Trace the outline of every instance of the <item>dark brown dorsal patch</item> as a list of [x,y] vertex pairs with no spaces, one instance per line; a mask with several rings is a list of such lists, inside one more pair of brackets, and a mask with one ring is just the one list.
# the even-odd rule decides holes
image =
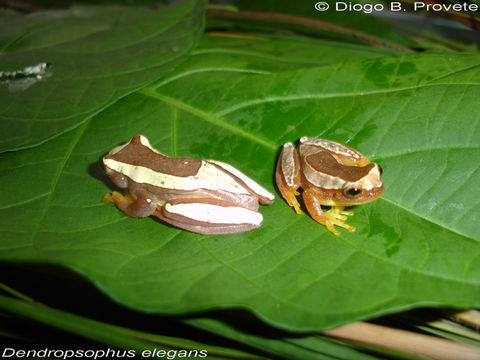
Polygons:
[[105,158],[114,160],[132,165],[145,167],[157,172],[183,177],[192,176],[197,173],[202,164],[201,160],[189,158],[171,158],[162,154],[157,153],[153,151],[148,147],[142,144],[139,136],[135,136],[128,145],[127,145],[118,152],[112,155],[107,155]]
[[354,166],[346,166],[339,163],[331,154],[326,151],[319,151],[319,152],[306,156],[305,161],[314,169],[320,172],[336,177],[338,177],[346,181],[355,182],[366,176],[375,165],[372,163],[366,165],[362,167]]

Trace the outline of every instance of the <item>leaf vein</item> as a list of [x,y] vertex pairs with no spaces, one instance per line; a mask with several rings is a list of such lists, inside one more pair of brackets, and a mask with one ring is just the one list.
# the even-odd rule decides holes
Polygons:
[[[247,107],[264,103],[273,102],[279,102],[297,100],[320,99],[351,97],[359,96],[359,93],[352,92],[348,93],[310,94],[293,95],[273,96],[241,102],[229,108],[227,108],[216,114],[217,116],[222,117],[228,114]],[[467,84],[441,83],[427,83],[422,85],[415,85],[401,88],[373,90],[362,92],[362,96],[369,95],[385,94],[406,91],[414,90],[422,88],[441,86],[466,85]],[[469,84],[470,85],[480,85],[480,84]]]

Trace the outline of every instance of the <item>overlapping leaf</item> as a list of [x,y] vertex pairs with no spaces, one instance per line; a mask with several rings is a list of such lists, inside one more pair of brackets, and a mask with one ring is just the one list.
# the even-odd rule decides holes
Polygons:
[[[161,74],[170,69],[192,49],[202,29],[204,1],[186,0],[161,9],[99,6],[74,7],[68,10],[36,13],[26,16],[0,12],[0,97],[2,105],[0,112],[0,133],[5,134],[0,142],[0,151],[12,150],[32,146],[62,133],[77,126],[88,118],[127,94],[158,78]],[[47,70],[39,76],[31,75],[25,80],[23,71],[26,67],[46,64]]]
[[[219,307],[245,307],[272,324],[295,330],[320,330],[350,321],[421,304],[442,304],[456,306],[479,306],[478,288],[480,283],[478,220],[480,216],[478,198],[471,194],[480,184],[478,163],[480,135],[478,107],[480,56],[457,54],[427,54],[385,57],[319,66],[310,65],[287,69],[271,61],[273,45],[262,52],[251,39],[251,50],[233,45],[210,46],[208,41],[182,67],[155,85],[129,95],[75,129],[36,148],[3,155],[0,164],[2,182],[8,191],[1,201],[1,228],[0,257],[5,260],[59,263],[83,274],[115,300],[137,310],[177,314]],[[355,209],[355,214],[349,221],[358,231],[335,237],[306,215],[298,216],[279,197],[274,205],[260,208],[265,220],[261,229],[242,234],[223,236],[202,236],[181,231],[149,218],[132,220],[111,205],[101,202],[101,196],[113,188],[98,162],[110,148],[138,133],[144,133],[159,150],[171,155],[213,158],[231,163],[275,193],[273,170],[279,147],[304,135],[323,137],[349,144],[383,165],[386,192],[382,199]],[[212,55],[216,53],[232,60],[222,65]]]
[[[235,4],[241,10],[248,11],[261,12],[256,20],[252,21],[252,15],[243,16],[233,22],[224,19],[226,17],[219,16],[209,20],[209,26],[218,26],[240,28],[250,31],[278,33],[284,33],[290,30],[296,32],[314,34],[324,39],[333,39],[350,43],[364,42],[368,39],[363,35],[368,34],[374,36],[377,40],[368,42],[374,46],[384,47],[381,43],[385,41],[392,41],[392,49],[401,44],[411,46],[415,43],[410,39],[401,35],[379,19],[379,17],[369,16],[368,11],[352,11],[350,2],[328,1],[320,2],[328,5],[328,10],[320,11],[316,9],[316,2],[294,2],[286,0],[266,0],[262,1],[248,0],[240,0]],[[282,21],[275,15],[279,13],[302,17],[296,21]],[[309,19],[318,21],[317,28],[309,23]],[[347,5],[346,9],[343,4]]]

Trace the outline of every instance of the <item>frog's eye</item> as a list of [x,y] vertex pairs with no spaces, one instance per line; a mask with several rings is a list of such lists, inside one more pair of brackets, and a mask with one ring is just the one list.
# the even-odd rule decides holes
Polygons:
[[345,188],[344,193],[345,195],[350,198],[355,198],[359,196],[362,192],[362,190],[358,188],[354,187],[346,189]]

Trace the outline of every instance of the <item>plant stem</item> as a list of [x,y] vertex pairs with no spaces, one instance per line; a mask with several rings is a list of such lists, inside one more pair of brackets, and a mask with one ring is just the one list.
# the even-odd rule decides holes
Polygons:
[[325,331],[326,335],[346,340],[354,341],[387,348],[416,355],[428,357],[441,360],[476,360],[480,359],[480,349],[475,347],[446,340],[435,337],[387,327],[364,322],[356,322],[333,329]]

